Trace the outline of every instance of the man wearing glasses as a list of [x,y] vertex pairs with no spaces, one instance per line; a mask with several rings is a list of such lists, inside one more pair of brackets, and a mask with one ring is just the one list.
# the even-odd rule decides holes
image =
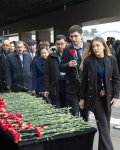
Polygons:
[[61,64],[61,59],[63,51],[63,50],[66,46],[66,37],[63,35],[57,35],[55,39],[55,42],[56,50],[52,51],[54,52],[50,54],[49,55],[47,59],[47,63],[45,67],[44,82],[44,88],[45,90],[44,95],[45,97],[49,97],[50,100],[52,105],[53,105],[57,108],[64,107],[66,106],[66,87],[66,74],[64,72],[60,72],[59,68],[60,62]]

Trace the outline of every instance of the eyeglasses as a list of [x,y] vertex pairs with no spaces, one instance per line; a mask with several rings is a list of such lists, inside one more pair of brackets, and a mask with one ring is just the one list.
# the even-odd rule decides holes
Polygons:
[[54,43],[58,46],[62,45],[61,46],[65,45],[65,43],[64,43]]

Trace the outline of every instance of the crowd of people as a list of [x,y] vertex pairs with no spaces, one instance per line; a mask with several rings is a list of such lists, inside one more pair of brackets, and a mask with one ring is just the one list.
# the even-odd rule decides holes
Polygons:
[[60,34],[56,36],[54,46],[50,47],[50,43],[47,41],[41,41],[38,43],[34,40],[31,39],[26,42],[20,41],[10,43],[8,40],[1,41],[0,47],[0,92],[11,91],[15,92],[24,91],[31,91],[31,94],[39,97],[43,96],[46,102],[50,103],[57,108],[66,107],[70,107],[71,113],[75,116],[80,116],[86,121],[88,121],[89,115],[89,111],[92,111],[94,114],[98,128],[99,134],[99,150],[113,150],[113,147],[110,136],[110,122],[111,108],[116,102],[119,97],[120,83],[120,74],[119,76],[120,68],[120,45],[119,41],[115,41],[115,38],[109,36],[106,42],[102,37],[96,37],[92,40],[88,42],[84,42],[82,31],[82,27],[78,25],[74,25],[69,28],[68,32],[70,40],[70,42],[68,43],[65,36]]

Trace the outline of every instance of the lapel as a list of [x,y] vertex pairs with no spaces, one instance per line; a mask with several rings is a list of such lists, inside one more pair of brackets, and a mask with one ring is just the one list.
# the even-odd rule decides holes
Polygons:
[[19,56],[15,51],[14,55],[15,63],[18,68],[22,68],[22,66],[21,61]]
[[25,67],[26,63],[25,59],[26,61],[27,57],[26,59],[26,53],[23,53],[23,67]]
[[111,66],[112,68],[111,61],[109,58],[111,57],[105,56],[106,60],[105,67],[105,77],[111,77],[112,75],[111,76],[112,70],[112,69]]

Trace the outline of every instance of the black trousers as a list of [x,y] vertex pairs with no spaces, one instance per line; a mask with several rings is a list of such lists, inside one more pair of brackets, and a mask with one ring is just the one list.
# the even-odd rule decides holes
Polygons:
[[114,149],[112,143],[110,136],[110,120],[111,112],[108,112],[106,105],[107,105],[106,102],[106,98],[97,98],[94,112],[93,112],[95,117],[98,129],[99,135],[99,141],[98,150],[112,150]]
[[86,121],[88,121],[88,114],[89,114],[87,109],[86,108],[82,109],[80,109],[79,103],[80,99],[79,96],[75,95],[77,94],[72,94],[68,95],[67,93],[67,105],[72,108],[71,111],[72,115],[77,116],[78,116],[80,112],[80,116]]
[[66,107],[67,107],[66,93],[66,80],[60,80],[59,83],[59,92],[60,106],[61,108]]

